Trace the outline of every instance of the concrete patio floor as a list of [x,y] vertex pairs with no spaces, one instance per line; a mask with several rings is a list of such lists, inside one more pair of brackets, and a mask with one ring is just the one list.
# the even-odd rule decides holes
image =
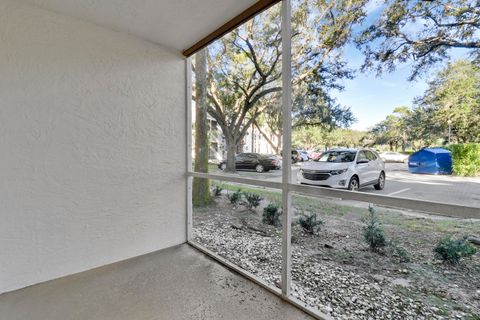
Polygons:
[[11,320],[87,320],[92,319],[111,320],[202,319],[246,319],[250,320],[273,319],[314,319],[261,287],[224,267],[195,249],[185,244],[110,265],[0,295],[0,318]]

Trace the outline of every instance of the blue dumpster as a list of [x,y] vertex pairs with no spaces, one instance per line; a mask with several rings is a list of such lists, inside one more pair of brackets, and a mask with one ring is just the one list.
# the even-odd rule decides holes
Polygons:
[[409,158],[409,173],[430,174],[437,174],[448,175],[452,174],[452,159],[451,152],[445,149],[441,148],[426,148],[412,154]]

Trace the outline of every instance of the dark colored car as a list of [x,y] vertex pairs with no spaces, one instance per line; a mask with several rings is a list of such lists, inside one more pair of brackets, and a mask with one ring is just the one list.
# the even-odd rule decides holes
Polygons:
[[302,158],[299,151],[297,150],[293,150],[292,149],[291,154],[292,163],[294,163],[302,161]]
[[[254,170],[257,172],[264,172],[278,168],[280,165],[279,161],[276,156],[254,153],[241,153],[236,156],[235,161],[236,165],[236,169],[241,170]],[[217,165],[221,170],[225,170],[227,165],[225,159]]]

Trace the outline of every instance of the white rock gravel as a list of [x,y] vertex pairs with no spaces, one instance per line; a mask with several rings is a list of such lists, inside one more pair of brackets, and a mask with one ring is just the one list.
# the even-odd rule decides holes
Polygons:
[[[418,300],[412,299],[396,290],[391,282],[377,278],[366,278],[345,269],[331,261],[318,261],[311,258],[307,251],[303,248],[293,245],[292,268],[292,294],[307,305],[318,309],[324,313],[330,315],[335,319],[398,319],[407,320],[464,318],[462,313],[445,316],[440,309],[428,306]],[[246,270],[265,280],[270,284],[279,286],[281,269],[281,236],[279,232],[273,232],[273,236],[266,236],[246,228],[232,228],[230,223],[217,223],[213,221],[201,223],[195,227],[193,232],[195,241]],[[408,287],[403,287],[403,292],[408,292]]]

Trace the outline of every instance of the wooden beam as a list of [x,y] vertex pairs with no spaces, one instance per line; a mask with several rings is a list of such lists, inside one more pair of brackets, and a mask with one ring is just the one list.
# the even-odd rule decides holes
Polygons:
[[259,0],[253,5],[226,23],[199,41],[189,48],[184,50],[183,54],[185,57],[189,57],[198,51],[207,46],[211,43],[220,38],[227,33],[233,30],[237,27],[260,13],[274,5],[282,0]]

